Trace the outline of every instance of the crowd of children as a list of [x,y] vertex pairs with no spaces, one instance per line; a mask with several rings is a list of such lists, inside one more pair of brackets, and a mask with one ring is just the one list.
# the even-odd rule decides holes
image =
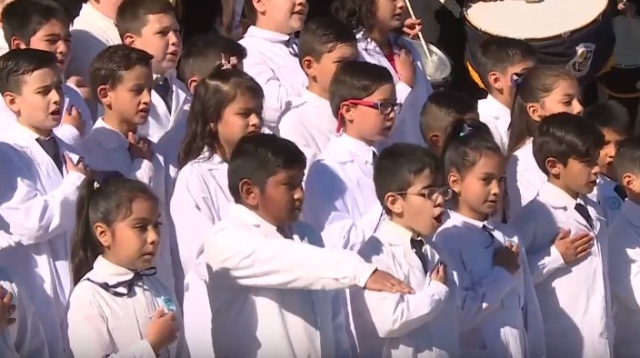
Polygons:
[[334,17],[306,21],[306,0],[251,0],[243,6],[251,25],[239,41],[216,34],[196,36],[184,46],[172,4],[165,0],[87,0],[75,20],[54,0],[4,0],[1,17],[5,48],[0,58],[0,350],[0,357],[54,358],[63,357],[314,357],[365,358],[390,357],[595,358],[640,356],[640,276],[640,138],[627,138],[631,125],[627,111],[615,102],[602,102],[583,109],[578,81],[567,68],[538,64],[535,50],[524,41],[491,37],[481,44],[478,73],[488,96],[479,102],[463,93],[431,88],[418,50],[401,34],[406,10],[404,0],[352,0],[335,2]]

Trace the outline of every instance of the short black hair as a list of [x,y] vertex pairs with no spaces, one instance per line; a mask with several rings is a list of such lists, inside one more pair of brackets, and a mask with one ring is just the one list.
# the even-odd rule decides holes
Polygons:
[[335,18],[330,17],[328,18],[319,18],[311,20],[306,23],[300,34],[298,42],[298,56],[300,61],[308,56],[318,61],[326,54],[335,50],[339,45],[346,44],[352,44],[355,48],[357,40],[354,33],[346,24]]
[[107,85],[111,88],[115,88],[121,82],[123,73],[127,72],[139,66],[151,69],[151,61],[153,56],[142,50],[124,45],[121,44],[108,47],[99,52],[92,62],[90,69],[90,81],[93,93],[97,94],[98,87]]
[[121,39],[127,34],[132,34],[137,36],[141,35],[142,29],[146,26],[148,21],[147,16],[151,15],[168,14],[175,16],[175,11],[173,5],[168,0],[123,0],[117,10],[115,23]]
[[229,190],[236,203],[241,203],[241,195],[239,191],[239,185],[242,180],[248,179],[255,185],[263,190],[268,179],[283,170],[294,170],[298,169],[304,171],[306,166],[306,158],[302,151],[291,141],[273,134],[258,133],[253,135],[246,136],[240,139],[232,152],[228,165],[228,169],[227,173]]
[[616,178],[619,182],[622,182],[622,176],[627,173],[640,174],[640,136],[635,136],[633,137],[625,138],[620,142],[613,162],[613,166]]
[[508,67],[516,65],[524,61],[530,61],[535,62],[537,54],[535,48],[530,44],[523,40],[514,39],[505,37],[488,37],[479,44],[477,63],[477,71],[485,88],[489,89],[488,79],[490,72],[504,72]]
[[2,11],[2,27],[7,44],[11,46],[11,39],[15,37],[29,46],[31,38],[45,25],[52,21],[57,21],[68,28],[70,22],[67,14],[63,7],[51,0],[15,0],[4,7]]
[[187,42],[182,50],[181,59],[178,68],[178,78],[185,83],[192,77],[205,78],[210,74],[222,60],[223,56],[228,60],[231,57],[235,57],[238,62],[243,62],[247,55],[246,49],[238,42],[228,37],[217,34],[202,34],[194,37]]
[[477,164],[485,153],[491,153],[499,156],[503,156],[501,149],[495,141],[491,132],[487,125],[480,121],[475,121],[469,122],[464,119],[458,119],[451,123],[448,134],[443,145],[442,158],[444,165],[445,174],[456,172],[462,177]]
[[334,75],[330,82],[329,91],[330,95],[329,98],[332,112],[337,119],[339,117],[340,105],[345,101],[352,99],[362,99],[371,95],[381,87],[388,84],[394,84],[394,80],[392,74],[384,67],[376,64],[354,60],[352,61],[345,61],[338,66]]
[[395,143],[384,149],[380,154],[374,166],[374,181],[377,198],[387,213],[390,213],[385,204],[385,196],[389,193],[405,192],[411,187],[416,176],[428,171],[435,183],[439,183],[442,179],[442,175],[437,157],[426,148],[418,145],[406,143]]
[[478,108],[478,102],[474,99],[464,93],[450,90],[438,90],[431,94],[421,110],[420,119],[420,128],[423,136],[430,132],[436,131],[446,132],[453,121],[460,119],[475,120],[479,119]]
[[610,99],[609,101],[596,103],[585,109],[583,114],[583,118],[593,122],[602,130],[608,129],[622,135],[623,134],[628,133],[631,121],[629,113],[626,108],[616,101]]
[[0,57],[0,93],[4,94],[10,92],[20,94],[22,87],[22,80],[24,76],[28,76],[41,69],[50,68],[57,71],[58,68],[56,55],[51,52],[28,48],[23,49],[15,49],[9,51]]
[[567,165],[569,160],[572,159],[584,162],[593,162],[594,166],[596,165],[598,156],[600,151],[604,145],[604,135],[595,123],[585,120],[580,116],[568,113],[557,113],[542,119],[533,138],[533,154],[537,164],[544,174],[549,175],[545,162],[550,158],[554,158],[563,165]]

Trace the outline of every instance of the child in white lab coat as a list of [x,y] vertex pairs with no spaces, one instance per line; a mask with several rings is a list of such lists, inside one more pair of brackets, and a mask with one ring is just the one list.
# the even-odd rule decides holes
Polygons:
[[66,335],[68,339],[72,356],[77,358],[122,356],[143,357],[189,357],[181,334],[180,310],[170,289],[155,274],[154,260],[161,244],[159,200],[144,183],[117,175],[112,175],[98,179],[86,179],[81,186],[77,209],[77,226],[71,250],[71,266],[73,277],[74,289],[69,300]]
[[518,242],[519,238],[509,228],[489,220],[498,208],[504,167],[504,155],[483,122],[467,123],[462,120],[453,125],[443,157],[448,183],[458,199],[456,210],[450,212],[450,216],[433,237],[436,249],[456,278],[460,332],[461,356],[512,357],[545,357],[542,321],[526,257]]
[[13,277],[22,285],[24,295],[29,297],[43,326],[49,353],[53,357],[63,356],[64,347],[61,332],[65,306],[70,292],[71,284],[69,269],[69,245],[76,219],[69,215],[75,205],[78,188],[88,171],[75,150],[52,132],[60,123],[62,111],[62,88],[61,75],[55,55],[49,52],[32,49],[10,50],[0,58],[0,88],[5,104],[18,118],[16,122],[9,123],[0,133],[0,162],[3,168],[0,172],[0,218],[0,230],[9,234],[0,247],[0,262],[9,269]]
[[153,56],[151,63],[153,78],[152,104],[148,122],[140,128],[139,134],[157,143],[177,122],[186,120],[190,95],[185,85],[177,78],[176,69],[181,53],[182,47],[180,28],[175,16],[174,9],[169,1],[143,0],[123,0],[118,9],[116,17],[116,25],[122,39],[123,44],[146,51]]
[[526,205],[511,221],[513,228],[518,230],[520,243],[526,250],[544,324],[547,357],[575,357],[596,358],[612,356],[613,331],[609,290],[607,241],[605,237],[606,225],[598,204],[587,196],[594,189],[599,169],[597,163],[599,152],[604,144],[604,136],[595,124],[575,115],[567,113],[559,113],[547,117],[540,122],[532,143],[533,155],[539,167],[548,177],[548,181],[542,185],[536,197]]
[[618,184],[615,173],[613,169],[613,164],[619,143],[628,136],[631,121],[627,110],[615,100],[602,103],[596,103],[584,110],[584,118],[593,122],[599,127],[605,138],[605,144],[599,155],[598,164],[600,171],[598,178],[598,184],[594,190],[589,196],[594,200],[598,202],[602,210],[608,225],[612,224],[615,218],[619,212],[626,198],[626,193],[622,186]]
[[[66,70],[70,55],[70,47],[69,20],[63,8],[55,2],[38,0],[16,0],[9,4],[2,10],[4,36],[11,49],[32,48],[51,52],[56,55],[58,67],[63,75]],[[56,128],[56,135],[71,145],[79,145],[82,137],[89,133],[93,124],[93,119],[88,107],[79,91],[75,88],[67,84],[63,84],[64,103],[64,114],[60,126]],[[15,117],[7,107],[0,103],[0,122],[12,121]]]
[[615,176],[628,195],[628,199],[623,203],[616,220],[611,223],[607,235],[607,240],[609,244],[610,285],[613,304],[613,317],[615,330],[614,351],[614,356],[625,358],[637,357],[640,353],[640,343],[637,338],[637,333],[640,328],[640,281],[637,275],[640,258],[640,233],[638,229],[640,225],[640,161],[640,140],[637,136],[622,140],[619,144],[617,153],[613,165]]
[[332,306],[332,293],[326,291],[356,286],[389,292],[411,293],[411,289],[399,280],[367,263],[356,254],[345,250],[314,247],[322,245],[320,236],[309,226],[298,220],[304,196],[302,185],[306,160],[303,154],[292,142],[272,134],[260,133],[242,137],[235,147],[229,160],[228,179],[229,192],[236,203],[216,226],[205,234],[204,253],[208,274],[208,287],[213,326],[211,332],[215,356],[234,357],[349,357],[349,346],[341,346],[345,332],[336,330]]
[[392,75],[396,87],[397,101],[403,105],[402,111],[398,113],[396,122],[389,138],[394,142],[404,142],[425,145],[419,129],[419,114],[428,97],[433,91],[422,63],[422,56],[412,41],[401,35],[398,30],[402,30],[404,15],[407,9],[404,1],[351,0],[349,1],[335,1],[332,9],[334,16],[346,23],[356,34],[358,50],[362,60],[385,67]]
[[460,357],[455,294],[447,286],[447,270],[427,238],[434,234],[441,223],[444,211],[443,204],[451,195],[451,189],[442,185],[441,172],[437,157],[422,146],[401,143],[394,144],[382,151],[375,167],[374,178],[377,195],[389,218],[372,237],[368,239],[359,252],[364,259],[391,273],[416,289],[416,295],[376,292],[351,292],[351,301],[360,300],[362,296],[368,310],[365,314],[375,326],[356,326],[357,335],[366,334],[381,338],[382,347],[375,343],[363,348],[362,357]]
[[308,83],[307,77],[301,67],[298,56],[298,42],[293,35],[304,27],[308,5],[306,0],[279,0],[277,1],[258,1],[248,2],[244,9],[247,20],[253,25],[248,28],[240,42],[247,50],[247,57],[243,62],[245,71],[254,78],[261,85],[266,96],[264,114],[265,126],[271,131],[277,134],[279,121],[282,113],[292,105],[292,99],[301,96]]
[[516,94],[511,114],[512,118],[511,122],[507,152],[508,160],[506,170],[506,209],[507,219],[513,216],[528,202],[533,199],[547,178],[537,165],[532,153],[532,142],[536,127],[542,118],[554,113],[566,112],[576,114],[581,114],[583,109],[580,103],[581,96],[577,80],[569,70],[563,67],[539,65],[533,67],[516,80]]
[[338,134],[337,127],[337,120],[332,111],[329,99],[329,84],[338,65],[344,61],[357,59],[358,55],[355,36],[348,26],[335,18],[314,19],[306,24],[299,37],[299,56],[302,67],[308,77],[309,85],[298,99],[294,100],[292,106],[284,112],[279,124],[279,132],[281,136],[294,142],[303,152],[307,159],[307,169],[327,146],[330,140]]
[[476,100],[463,93],[449,90],[439,90],[430,95],[420,114],[420,131],[424,140],[428,145],[428,149],[437,156],[441,156],[442,150],[446,145],[445,141],[447,137],[452,123],[459,120],[475,121],[479,121],[478,104]]

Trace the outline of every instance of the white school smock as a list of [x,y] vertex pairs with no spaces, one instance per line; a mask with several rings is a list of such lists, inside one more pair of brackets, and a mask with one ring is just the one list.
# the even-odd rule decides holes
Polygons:
[[517,357],[538,358],[545,357],[543,323],[525,253],[521,249],[519,261],[521,267],[514,275],[492,263],[495,250],[509,242],[518,243],[518,237],[507,227],[499,224],[477,221],[450,210],[450,217],[437,231],[433,239],[436,249],[455,278],[458,294],[461,354],[464,357]]
[[121,44],[121,40],[114,21],[101,13],[88,1],[84,3],[79,14],[72,23],[71,30],[72,41],[71,46],[71,54],[66,73],[69,76],[79,76],[88,82],[90,79],[90,64],[99,52],[109,46]]
[[[79,113],[84,124],[84,133],[81,134],[76,128],[68,124],[61,124],[54,129],[55,135],[67,143],[74,146],[78,146],[83,137],[90,132],[93,126],[93,118],[85,101],[77,89],[67,84],[62,84],[63,88],[64,102],[62,107],[63,113],[66,113],[69,105],[73,105]],[[7,106],[3,99],[0,102],[0,126],[4,127],[9,123],[17,121],[17,116]]]
[[[170,70],[163,77],[170,82],[171,88],[170,92],[172,103],[170,112],[161,96],[155,91],[151,91],[151,106],[148,120],[146,124],[139,127],[138,135],[145,137],[156,143],[160,142],[165,134],[180,121],[186,120],[189,109],[185,104],[189,103],[191,96],[186,86],[177,77],[175,70]],[[158,80],[159,76],[154,74],[154,80]]]
[[533,138],[528,138],[526,142],[509,157],[507,163],[505,176],[506,182],[506,207],[507,219],[512,218],[526,204],[534,198],[543,184],[547,181],[547,177],[538,166],[533,155],[532,144]]
[[[455,297],[446,284],[431,280],[430,274],[425,273],[423,266],[411,247],[412,233],[395,222],[386,221],[374,235],[364,244],[359,253],[366,261],[391,274],[414,288],[416,294],[399,294],[367,291],[351,292],[351,300],[364,298],[366,310],[356,321],[356,331],[357,335],[366,334],[373,338],[378,338],[383,348],[374,343],[368,346],[361,346],[361,357],[414,357],[455,358],[460,357],[459,333]],[[428,242],[424,247],[423,251],[428,260],[429,270],[433,269],[439,261],[439,256]],[[448,285],[455,286],[452,276]],[[365,325],[374,329],[361,329]]]
[[282,113],[292,106],[291,99],[301,95],[308,84],[308,80],[300,65],[297,55],[297,40],[291,36],[259,28],[255,26],[250,26],[239,43],[247,49],[247,56],[243,62],[244,71],[253,77],[261,86],[265,94],[263,115],[264,125],[274,133],[278,135],[278,124]]
[[183,144],[184,139],[186,135],[188,122],[188,115],[191,105],[192,97],[188,95],[183,103],[182,108],[182,113],[174,124],[160,139],[156,144],[154,148],[164,160],[164,164],[166,175],[165,183],[167,190],[167,202],[170,201],[177,176],[179,171],[178,166],[179,153]]
[[421,54],[412,43],[403,37],[394,34],[389,36],[390,41],[397,51],[398,45],[409,50],[414,62],[415,78],[415,83],[413,89],[401,81],[396,71],[388,60],[383,52],[375,42],[368,37],[364,31],[357,31],[356,36],[360,59],[367,62],[377,64],[388,69],[393,76],[396,87],[396,93],[398,102],[403,104],[401,111],[396,114],[396,120],[393,128],[389,136],[389,142],[404,142],[427,146],[422,136],[419,125],[420,113],[429,96],[433,91],[422,64]]
[[[175,312],[178,323],[182,326],[179,307],[170,289],[159,280],[157,276],[142,276],[132,285],[132,292],[127,292],[126,284],[118,284],[134,278],[134,274],[131,270],[118,266],[99,256],[94,262],[92,270],[84,276],[74,289],[69,300],[66,334],[69,340],[72,356],[76,358],[93,357],[118,357],[155,358],[156,354],[145,337],[152,317],[159,308]],[[177,340],[161,351],[158,357],[165,358],[189,358],[181,328]],[[118,295],[109,292],[105,286],[113,285]]]
[[609,277],[611,284],[611,294],[613,302],[613,317],[615,329],[614,350],[614,356],[622,358],[634,358],[640,356],[640,341],[637,334],[640,330],[640,279],[638,275],[640,271],[640,205],[628,199],[623,205],[618,215],[609,228],[607,235],[607,240],[609,244],[609,261],[610,268]]
[[[18,123],[14,122],[8,124],[0,134],[0,162],[2,166],[0,174],[0,230],[8,233],[7,240],[0,241],[0,263],[9,270],[16,281],[24,285],[23,291],[32,301],[45,332],[49,353],[53,357],[61,356],[64,350],[61,332],[65,305],[71,289],[71,280],[69,268],[69,258],[72,238],[75,227],[75,214],[78,189],[85,176],[76,172],[67,172],[65,167],[62,174],[48,155],[36,141],[37,135]],[[57,138],[61,154],[66,153],[79,154],[74,148]]]
[[510,132],[509,128],[511,121],[511,114],[510,109],[505,106],[492,96],[488,95],[486,98],[478,101],[478,111],[480,120],[489,127],[493,137],[503,153],[506,154],[508,146]]
[[305,155],[307,160],[306,172],[311,165],[319,156],[324,149],[328,146],[330,139],[337,136],[337,128],[338,122],[332,113],[329,101],[313,93],[308,90],[304,90],[302,96],[293,101],[292,107],[283,114],[279,124],[279,132],[282,137],[290,140],[296,144],[302,151]]
[[363,287],[375,268],[353,253],[347,251],[315,247],[306,243],[321,243],[320,237],[311,227],[301,222],[294,224],[292,238],[286,238],[279,233],[276,228],[242,205],[234,205],[224,219],[206,234],[204,249],[209,281],[208,287],[213,323],[212,335],[215,354],[221,357],[334,357],[336,348],[334,327],[332,321],[332,292],[321,291],[341,289],[356,285]]
[[[16,319],[15,323],[0,332],[0,356],[4,358],[47,358],[49,355],[43,330],[40,321],[28,296],[21,291],[19,293],[16,283],[6,268],[0,268],[0,298],[4,298],[5,295],[10,292],[13,296],[12,302],[16,305],[16,309],[12,316]],[[0,235],[5,236],[5,233],[0,231]]]
[[[613,332],[608,274],[608,253],[606,235],[606,224],[596,203],[583,194],[579,198],[579,202],[586,206],[594,223],[594,229],[590,228],[587,222],[574,208],[577,201],[559,188],[548,182],[543,185],[535,199],[529,202],[513,219],[510,223],[518,232],[521,244],[526,249],[530,268],[537,294],[544,323],[547,352],[547,357],[553,358],[558,357],[604,358],[612,356]],[[567,266],[553,243],[561,228],[568,230],[574,235],[583,232],[590,232],[596,239],[588,257]]]
[[604,218],[606,219],[607,225],[611,225],[620,211],[624,201],[615,191],[617,183],[613,180],[604,175],[599,174],[597,180],[597,184],[592,193],[587,196],[598,203],[602,211]]

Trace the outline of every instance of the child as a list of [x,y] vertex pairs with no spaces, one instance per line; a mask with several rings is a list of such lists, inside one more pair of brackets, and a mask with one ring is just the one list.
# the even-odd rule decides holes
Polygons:
[[534,67],[518,80],[516,95],[511,115],[510,133],[508,149],[508,161],[506,171],[507,203],[507,218],[512,217],[528,202],[534,197],[546,180],[546,175],[541,171],[533,157],[532,146],[532,138],[536,128],[541,119],[553,113],[566,112],[576,114],[581,114],[583,109],[580,103],[580,92],[577,80],[570,71],[563,67],[540,65]]
[[536,52],[534,47],[525,41],[503,37],[488,37],[479,46],[477,62],[478,74],[484,87],[488,93],[488,98],[478,101],[478,109],[481,121],[488,125],[496,142],[504,153],[507,152],[511,119],[511,110],[514,100],[517,80],[536,63]]
[[60,124],[62,112],[62,86],[60,69],[53,53],[33,49],[11,50],[0,58],[0,88],[5,104],[18,118],[16,122],[9,123],[0,134],[0,162],[3,168],[0,172],[0,215],[1,219],[0,230],[8,232],[11,242],[0,250],[0,263],[11,270],[12,277],[24,285],[24,295],[30,298],[43,326],[49,353],[52,357],[64,356],[61,330],[66,302],[70,292],[69,255],[69,244],[76,219],[67,214],[72,211],[76,201],[77,189],[87,173],[87,169],[74,149],[55,135],[52,130]]
[[332,112],[329,100],[329,84],[337,66],[344,61],[357,59],[356,39],[352,31],[339,20],[332,18],[311,20],[301,32],[299,40],[299,56],[301,65],[307,76],[309,85],[302,95],[283,115],[280,121],[279,128],[280,135],[294,142],[303,152],[307,159],[307,169],[327,146],[331,138],[336,135],[337,121]]
[[173,7],[169,1],[145,0],[123,0],[118,9],[116,19],[117,28],[124,44],[133,47],[146,51],[153,56],[152,64],[153,86],[151,110],[147,124],[141,127],[139,131],[140,135],[148,138],[153,142],[158,142],[167,131],[180,121],[186,120],[188,109],[185,104],[190,96],[187,88],[176,76],[176,68],[181,53],[182,45],[179,26],[175,16]]
[[598,184],[589,197],[598,202],[602,210],[607,223],[611,224],[617,215],[626,197],[625,191],[616,181],[616,177],[613,168],[613,163],[619,142],[627,137],[630,120],[629,114],[625,108],[617,102],[613,101],[603,103],[596,103],[585,110],[584,114],[584,118],[593,122],[599,127],[605,138],[605,144],[599,155],[598,164],[600,171],[598,178]]
[[402,282],[366,263],[356,254],[348,251],[315,247],[322,246],[320,236],[306,224],[297,221],[304,196],[302,185],[306,160],[302,152],[291,142],[271,134],[259,133],[241,138],[231,155],[228,172],[229,190],[236,203],[208,235],[204,245],[204,256],[207,264],[209,297],[212,310],[212,325],[211,333],[215,356],[234,357],[344,357],[344,351],[337,351],[335,340],[346,333],[335,331],[332,313],[332,292],[325,291],[357,286],[389,292],[412,293],[411,289]]
[[[65,71],[68,63],[70,39],[69,30],[69,21],[63,8],[55,2],[48,0],[17,0],[7,5],[2,11],[3,27],[5,38],[11,49],[32,48],[51,52],[55,54],[61,75]],[[80,92],[75,88],[67,84],[63,84],[64,101],[63,102],[65,115],[62,121],[63,125],[56,129],[56,135],[70,144],[78,145],[82,137],[90,132],[93,122],[92,116]],[[1,120],[5,121],[15,118],[5,107],[0,105]]]
[[614,309],[613,316],[615,329],[614,352],[613,356],[627,358],[636,357],[640,351],[640,343],[637,339],[640,317],[638,312],[640,305],[638,298],[638,253],[640,246],[640,236],[636,228],[640,225],[640,188],[639,184],[640,172],[640,137],[635,137],[621,140],[614,161],[615,178],[629,195],[628,199],[623,203],[616,220],[610,225],[607,235],[609,244],[610,271],[609,276]]
[[362,348],[372,353],[361,355],[371,357],[428,357],[435,356],[460,357],[455,298],[447,286],[446,269],[436,252],[425,239],[434,233],[440,224],[444,213],[443,202],[451,196],[451,189],[441,187],[441,174],[437,157],[424,147],[410,144],[394,144],[382,151],[375,166],[374,177],[377,195],[389,218],[371,238],[364,244],[359,253],[364,259],[391,273],[416,289],[416,295],[407,295],[372,292],[351,292],[352,307],[360,304],[356,299],[363,294],[367,309],[363,317],[370,317],[375,327],[373,331],[356,325],[358,335],[367,334],[373,337],[381,337],[384,343],[383,349],[375,344]]
[[489,219],[498,209],[505,158],[500,148],[486,131],[482,123],[467,123],[460,121],[452,128],[443,157],[448,184],[457,199],[457,206],[448,219],[436,233],[433,239],[436,248],[453,273],[457,283],[460,333],[461,356],[512,357],[545,357],[544,338],[541,317],[526,257],[518,245],[518,237],[507,227],[493,222]]
[[419,129],[419,115],[422,108],[432,90],[431,84],[426,76],[420,53],[410,41],[400,35],[403,25],[403,15],[406,11],[405,1],[367,0],[334,1],[334,15],[350,26],[356,34],[359,53],[362,60],[384,66],[393,76],[399,103],[403,104],[403,109],[399,114],[390,137],[392,142],[404,142],[425,145]]
[[247,49],[247,57],[244,62],[244,70],[250,75],[261,85],[266,96],[264,117],[265,125],[270,131],[277,133],[279,120],[283,111],[291,106],[291,99],[302,95],[308,83],[307,78],[299,63],[298,56],[298,44],[293,35],[304,27],[308,5],[306,0],[262,1],[248,1],[244,9],[248,20],[252,24],[239,42]]
[[[4,37],[4,32],[1,25],[2,23],[2,19],[0,15],[0,55],[2,55],[7,52],[9,51],[9,47]],[[0,0],[0,13],[5,6],[13,0]]]
[[77,205],[77,226],[71,250],[71,266],[75,288],[70,296],[67,317],[67,335],[73,357],[139,356],[144,357],[189,357],[180,333],[180,310],[169,288],[155,274],[154,260],[160,246],[160,204],[158,199],[144,183],[119,176],[111,176],[100,180],[88,179],[82,184]]
[[606,224],[597,204],[586,196],[594,189],[599,171],[597,163],[598,154],[604,144],[604,137],[596,125],[576,115],[561,113],[544,118],[538,127],[532,145],[534,157],[539,167],[548,177],[548,181],[542,185],[536,197],[526,205],[512,220],[511,225],[518,230],[521,244],[526,250],[543,318],[548,357],[611,357],[612,334],[611,305],[608,289],[609,285],[607,276],[608,252],[605,238]]
[[433,153],[440,156],[446,144],[445,140],[448,136],[449,130],[452,123],[457,120],[474,121],[478,121],[479,118],[477,101],[463,93],[449,90],[439,90],[431,94],[422,109],[420,116],[420,131],[425,142]]

